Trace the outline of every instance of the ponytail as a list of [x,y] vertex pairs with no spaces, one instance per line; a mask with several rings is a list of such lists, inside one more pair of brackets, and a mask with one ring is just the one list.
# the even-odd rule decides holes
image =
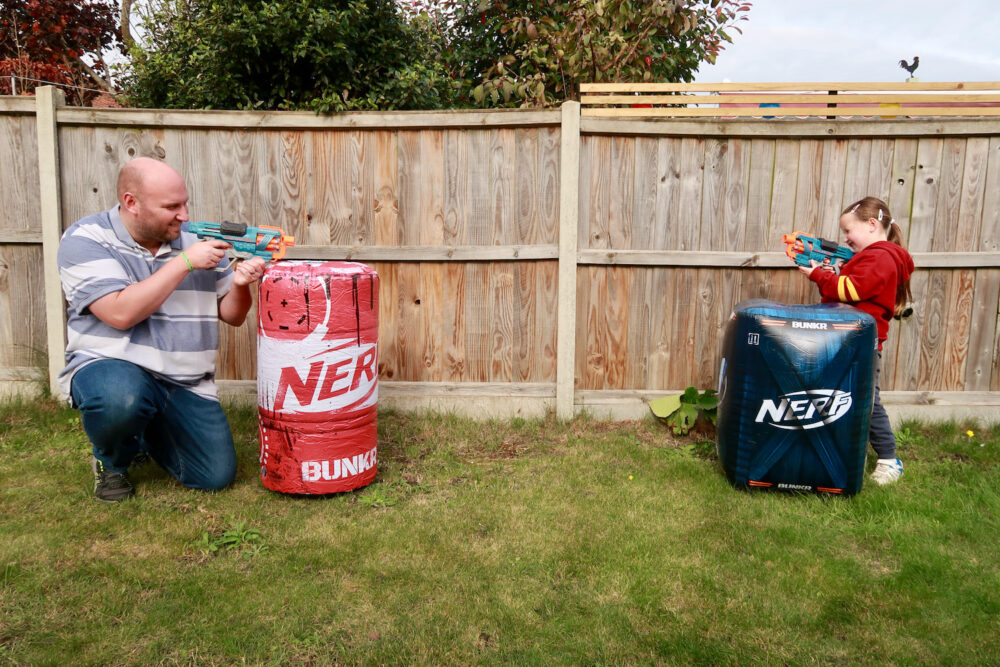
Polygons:
[[901,228],[895,220],[891,218],[887,234],[887,240],[900,246],[904,246]]
[[[899,225],[893,218],[885,202],[877,198],[868,196],[854,203],[845,208],[841,215],[850,214],[863,221],[873,219],[879,222],[886,232],[887,240],[904,248],[902,231]],[[896,318],[907,316],[913,310],[909,305],[912,299],[909,277],[898,284],[896,293],[894,314]]]

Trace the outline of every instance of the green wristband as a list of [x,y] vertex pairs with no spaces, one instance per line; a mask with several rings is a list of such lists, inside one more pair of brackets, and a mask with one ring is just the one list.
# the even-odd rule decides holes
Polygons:
[[194,268],[190,261],[185,252],[181,251],[180,256],[184,261],[188,269],[189,273],[194,271]]

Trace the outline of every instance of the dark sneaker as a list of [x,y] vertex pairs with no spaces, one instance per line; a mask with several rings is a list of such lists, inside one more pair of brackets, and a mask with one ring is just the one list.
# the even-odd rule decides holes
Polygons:
[[97,499],[109,503],[120,502],[135,495],[135,490],[129,478],[127,473],[118,473],[104,470],[103,466],[97,458],[92,456],[92,468],[95,479],[95,487],[94,494]]

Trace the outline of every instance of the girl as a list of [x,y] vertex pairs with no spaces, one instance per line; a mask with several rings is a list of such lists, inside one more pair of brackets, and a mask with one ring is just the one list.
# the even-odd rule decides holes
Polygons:
[[842,302],[858,308],[874,317],[877,325],[878,348],[875,372],[875,386],[869,440],[879,459],[870,478],[879,485],[894,483],[903,473],[903,466],[896,454],[896,443],[887,414],[880,401],[879,384],[882,345],[887,337],[890,320],[904,310],[910,298],[909,279],[915,267],[912,258],[902,245],[902,234],[884,202],[874,197],[866,197],[847,207],[842,214],[839,223],[848,247],[856,254],[842,266],[839,276],[830,266],[811,261],[811,267],[797,267],[819,287],[823,302]]

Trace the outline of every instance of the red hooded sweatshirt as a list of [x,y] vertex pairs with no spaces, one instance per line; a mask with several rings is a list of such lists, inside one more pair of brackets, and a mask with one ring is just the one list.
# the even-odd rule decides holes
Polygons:
[[880,351],[888,333],[889,323],[894,313],[897,287],[911,276],[914,269],[913,259],[903,246],[887,241],[878,241],[856,254],[844,264],[839,275],[828,270],[814,270],[809,277],[819,288],[823,302],[839,302],[849,304],[873,316],[877,325],[878,347]]

